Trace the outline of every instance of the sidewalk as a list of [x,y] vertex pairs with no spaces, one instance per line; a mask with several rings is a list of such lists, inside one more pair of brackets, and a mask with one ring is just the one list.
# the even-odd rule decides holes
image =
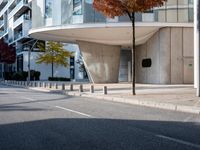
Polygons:
[[[170,110],[176,111],[187,112],[191,113],[200,114],[200,98],[195,96],[195,91],[196,92],[192,85],[161,85],[141,84],[137,84],[136,87],[136,96],[131,95],[131,84],[129,83],[107,84],[94,84],[94,93],[90,93],[90,88],[91,84],[83,83],[83,92],[79,92],[80,83],[76,84],[76,82],[73,87],[73,91],[70,91],[69,84],[65,85],[66,90],[65,91],[61,90],[62,88],[61,84],[58,83],[58,87],[56,90],[55,87],[50,88],[32,87],[28,87],[33,90],[37,90],[45,92],[55,92],[69,95],[74,96],[78,96],[87,97],[106,100],[117,102],[144,106]],[[107,86],[108,92],[107,96],[103,94],[103,86]]]
[[86,91],[81,93],[77,92],[68,92],[68,95],[73,95],[78,96],[89,97],[107,100],[118,102],[126,103],[130,104],[139,105],[158,108],[177,111],[193,113],[198,114],[200,114],[200,98],[196,97],[195,90],[192,85],[157,85],[137,84],[136,87],[136,96],[132,96],[131,93],[131,85],[129,84],[107,84],[108,90],[108,95],[103,95],[100,87],[103,85],[94,85],[98,91],[92,94],[90,92]]

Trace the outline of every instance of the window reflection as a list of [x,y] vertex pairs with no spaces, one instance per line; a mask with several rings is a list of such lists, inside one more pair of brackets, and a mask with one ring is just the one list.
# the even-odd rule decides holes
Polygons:
[[[63,24],[63,25],[70,24],[93,23],[102,23],[113,22],[111,23],[120,22],[130,22],[129,16],[121,16],[116,18],[112,20],[107,18],[99,12],[95,11],[92,5],[93,0],[36,0],[36,2],[33,1],[32,5],[33,9],[32,13],[34,17],[33,18],[33,27],[39,27],[44,25],[49,26]],[[194,18],[193,7],[193,0],[168,0],[164,6],[155,8],[151,11],[149,11],[143,14],[137,13],[135,18],[137,22],[167,22],[174,23],[181,22],[185,23],[189,22],[193,22]],[[58,17],[59,14],[62,17]]]
[[82,15],[82,0],[73,0],[73,15]]
[[52,18],[52,12],[53,0],[45,0],[45,18]]
[[175,22],[173,23],[180,22],[193,22],[193,0],[168,0],[164,7],[160,7],[162,8],[157,8],[154,10],[155,20],[155,21],[162,22]]

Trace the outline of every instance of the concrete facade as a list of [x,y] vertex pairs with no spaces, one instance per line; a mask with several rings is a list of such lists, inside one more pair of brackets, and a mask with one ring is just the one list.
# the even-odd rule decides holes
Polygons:
[[120,55],[120,46],[113,46],[101,44],[86,42],[82,41],[78,41],[82,55],[84,59],[85,64],[92,82],[97,83],[114,83],[118,82],[119,73]]
[[[91,81],[96,83],[126,81],[130,81],[131,73],[131,62],[132,34],[132,25],[129,18],[125,16],[116,17],[112,19],[107,18],[98,12],[93,8],[92,1],[60,0],[33,0],[32,5],[32,16],[36,16],[32,18],[32,28],[29,33],[31,37],[43,40],[48,40],[74,43],[78,44],[83,56]],[[178,0],[169,0],[163,6],[156,8],[149,12],[136,14],[135,35],[137,48],[136,53],[136,79],[138,83],[169,84],[193,83],[194,78],[193,75],[193,23],[193,0],[182,1]],[[142,68],[142,61],[147,58],[152,59],[152,66],[148,68]]]
[[[194,76],[193,78],[194,72],[194,67],[193,59],[194,61],[193,46],[193,28],[185,28],[169,27],[167,28],[162,28],[148,41],[145,44],[137,46],[136,53],[136,81],[139,83],[145,83],[168,84],[188,84],[194,82]],[[142,59],[150,58],[152,61],[152,66],[147,68],[142,67]]]

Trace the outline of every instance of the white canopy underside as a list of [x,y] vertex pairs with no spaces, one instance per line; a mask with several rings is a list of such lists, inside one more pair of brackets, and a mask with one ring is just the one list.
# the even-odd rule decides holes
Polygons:
[[[131,23],[110,23],[102,24],[99,23],[95,24],[88,24],[66,25],[60,26],[44,27],[30,30],[30,36],[37,39],[49,41],[56,41],[65,42],[76,43],[76,41],[83,41],[99,43],[111,45],[118,45],[127,46],[131,45],[132,41],[132,30]],[[160,28],[167,27],[172,27],[170,26],[177,27],[183,26],[186,27],[192,27],[193,25],[194,24],[190,24],[164,23],[136,23],[135,32],[136,30],[136,45],[139,45],[144,43],[154,35]]]

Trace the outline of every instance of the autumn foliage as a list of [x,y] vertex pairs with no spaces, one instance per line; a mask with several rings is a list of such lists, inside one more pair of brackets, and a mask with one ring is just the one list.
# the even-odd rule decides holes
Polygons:
[[5,43],[3,39],[0,39],[0,63],[12,64],[15,63],[16,59],[16,51],[14,47],[10,46],[6,43]]
[[117,16],[121,16],[138,12],[144,12],[144,11],[152,9],[154,7],[158,7],[163,5],[166,0],[94,0],[93,5],[96,10],[103,13],[105,16],[113,18],[113,17]]
[[38,55],[36,63],[41,64],[41,63],[50,64],[52,65],[52,78],[54,74],[54,65],[59,66],[69,67],[69,63],[68,59],[73,56],[73,53],[64,49],[64,45],[61,43],[57,42],[53,42],[49,41],[51,42],[47,42],[46,47],[44,43],[38,43],[38,45],[39,49],[44,53],[42,53]]

